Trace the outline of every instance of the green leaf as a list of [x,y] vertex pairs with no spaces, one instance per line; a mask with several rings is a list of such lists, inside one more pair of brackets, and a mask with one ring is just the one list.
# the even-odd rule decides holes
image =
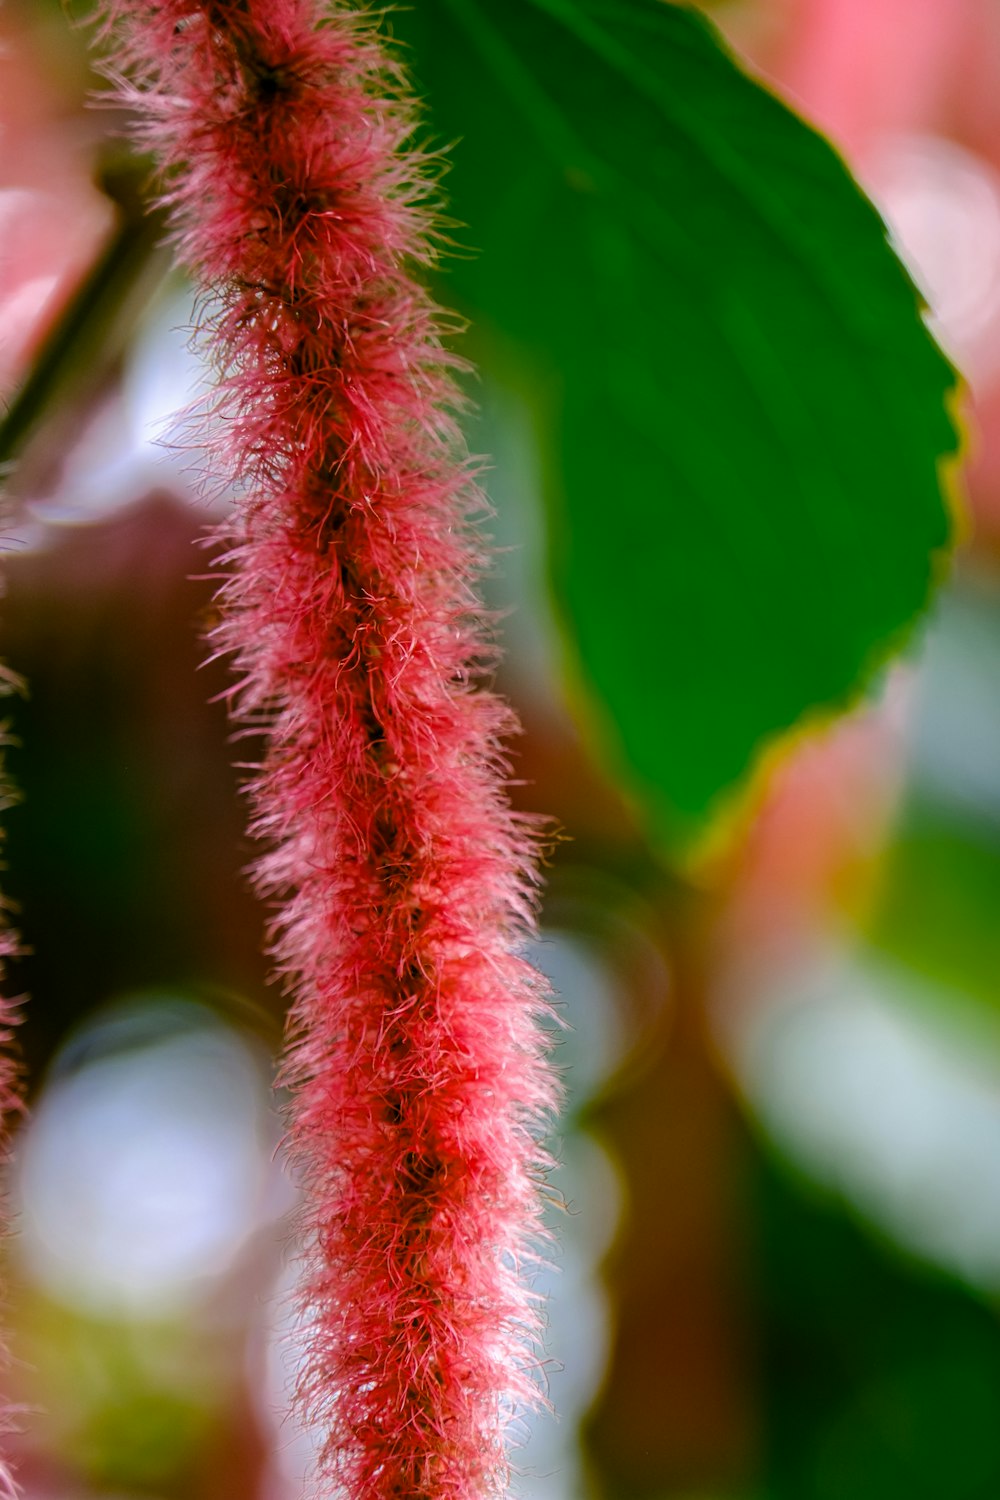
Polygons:
[[877,906],[867,935],[871,945],[935,984],[953,1012],[955,990],[995,1011],[1000,1007],[997,977],[1000,972],[1000,927],[997,922],[997,890],[1000,883],[1000,840],[997,828],[984,816],[975,821],[918,794],[912,795],[891,846]]
[[997,900],[1000,889],[1000,589],[990,575],[970,574],[956,578],[939,599],[914,689],[907,738],[906,787],[864,925],[867,944],[920,977],[913,990],[931,1004],[936,998],[948,1023],[967,1034],[990,1029],[996,1038],[1000,1015],[1000,924],[997,920]]
[[938,468],[957,440],[945,403],[955,375],[925,329],[914,288],[887,245],[885,228],[829,144],[738,67],[703,17],[662,0],[423,0],[393,25],[407,39],[436,137],[455,141],[446,190],[469,252],[448,261],[448,283],[479,326],[520,347],[546,400],[555,588],[605,745],[643,801],[657,831],[675,844],[700,830],[768,743],[812,710],[841,706],[865,683],[924,606],[952,531]]

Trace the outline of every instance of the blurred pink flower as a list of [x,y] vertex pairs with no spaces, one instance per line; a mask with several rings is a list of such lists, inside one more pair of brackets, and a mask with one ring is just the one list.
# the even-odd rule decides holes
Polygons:
[[23,374],[29,360],[69,296],[87,272],[112,224],[114,208],[93,182],[92,142],[77,119],[65,119],[66,102],[44,68],[32,27],[6,7],[0,10],[0,392],[6,393]]
[[810,118],[845,150],[855,170],[864,171],[868,154],[883,134],[927,127],[945,102],[954,66],[960,61],[963,37],[973,21],[982,0],[881,0],[876,5],[856,0],[796,0],[783,57],[768,60],[782,83],[802,103]]
[[539,1222],[539,1123],[554,1101],[538,1020],[546,989],[519,951],[533,918],[533,828],[507,806],[501,738],[515,727],[509,708],[476,682],[496,653],[473,585],[484,558],[469,516],[482,505],[455,427],[454,359],[441,348],[442,319],[407,268],[431,260],[426,163],[409,148],[414,116],[401,78],[365,19],[306,0],[111,0],[112,55],[131,77],[118,94],[145,119],[140,132],[162,165],[181,255],[203,291],[204,335],[221,370],[225,433],[219,473],[245,493],[232,526],[217,648],[234,653],[241,675],[233,695],[241,722],[268,731],[268,753],[254,780],[255,832],[269,844],[256,869],[260,890],[278,901],[274,952],[294,994],[286,1077],[295,1089],[292,1147],[305,1186],[311,1352],[300,1395],[307,1413],[326,1425],[322,1475],[356,1499],[482,1496],[504,1486],[504,1430],[516,1406],[538,1399],[532,1369],[539,1318],[520,1271]]

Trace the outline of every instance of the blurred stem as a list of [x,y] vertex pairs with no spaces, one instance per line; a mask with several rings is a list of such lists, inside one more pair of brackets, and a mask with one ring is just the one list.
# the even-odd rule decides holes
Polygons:
[[616,1331],[605,1384],[584,1430],[598,1492],[615,1500],[649,1500],[740,1485],[754,1469],[754,1418],[745,1278],[747,1226],[739,1189],[745,1145],[739,1116],[713,1053],[706,1016],[717,901],[690,889],[678,901],[676,890],[662,900],[663,942],[673,974],[672,1004],[662,1008],[658,1036],[650,1038],[642,1071],[631,1076],[601,1107],[596,1121],[624,1176],[626,1204],[623,1230],[607,1267]]
[[164,234],[164,217],[145,206],[138,188],[140,176],[137,164],[129,163],[127,170],[108,168],[102,175],[101,186],[119,209],[119,222],[105,248],[46,337],[30,371],[14,395],[0,425],[0,468],[19,458],[36,432],[57,412],[84,390],[91,392],[120,357],[153,289],[169,267],[169,256],[159,248]]

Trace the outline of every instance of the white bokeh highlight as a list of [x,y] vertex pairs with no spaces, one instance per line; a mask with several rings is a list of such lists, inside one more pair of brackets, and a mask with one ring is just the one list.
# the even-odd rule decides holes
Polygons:
[[145,1318],[178,1311],[204,1297],[213,1279],[226,1274],[250,1237],[288,1206],[273,1157],[277,1132],[263,1057],[238,1033],[193,1007],[180,1029],[129,1043],[126,1014],[124,1038],[99,1030],[90,1056],[81,1037],[73,1044],[84,1060],[57,1073],[45,1088],[18,1145],[16,1183],[20,1221],[16,1250],[24,1274],[55,1298],[88,1312]]
[[[742,1024],[731,1011],[725,1041],[754,1113],[777,1146],[813,1178],[842,1195],[900,1247],[950,1271],[981,1291],[1000,1292],[1000,1029],[983,1022],[973,1031],[968,1005],[880,958],[831,951],[823,961],[814,960],[798,974],[789,971],[775,984],[765,1005],[746,1007]],[[947,1014],[949,1007],[965,1013],[969,1026],[965,1036],[935,1018]]]

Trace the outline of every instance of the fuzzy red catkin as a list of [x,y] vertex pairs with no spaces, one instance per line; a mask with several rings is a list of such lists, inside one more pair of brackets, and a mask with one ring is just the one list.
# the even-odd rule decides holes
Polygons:
[[[18,1003],[0,996],[0,1165],[6,1165],[11,1147],[11,1123],[23,1110],[20,1069],[10,1050],[14,1027],[21,1021]],[[0,1500],[17,1500],[21,1492],[13,1468],[4,1454],[0,1452]],[[5,926],[0,931],[0,980],[4,977],[7,959],[17,954],[19,950],[16,936]],[[17,1430],[17,1409],[5,1398],[0,1401],[0,1437],[4,1437]],[[9,1209],[5,1194],[0,1197],[0,1217],[4,1231],[8,1224]],[[6,1369],[11,1357],[5,1341],[0,1344],[0,1369]]]
[[181,259],[205,294],[205,338],[221,373],[219,467],[242,494],[232,526],[218,644],[239,664],[236,711],[243,724],[267,727],[268,751],[253,785],[260,890],[279,902],[274,953],[294,992],[286,1075],[295,1090],[290,1145],[305,1190],[310,1347],[300,1400],[327,1435],[319,1475],[353,1500],[479,1500],[506,1487],[505,1430],[514,1411],[536,1402],[538,1310],[522,1275],[540,1227],[540,1178],[547,1162],[536,1138],[555,1097],[540,1024],[547,988],[520,952],[533,921],[534,829],[508,807],[501,739],[516,726],[509,709],[478,681],[495,654],[475,586],[484,558],[469,517],[481,504],[455,425],[454,358],[442,349],[442,318],[409,269],[432,260],[426,164],[412,149],[413,105],[369,18],[312,0],[109,0],[108,31],[119,97],[140,115],[139,135],[160,161]]
[[[24,1110],[21,1082],[21,1070],[12,1047],[14,1029],[21,1021],[20,1002],[0,994],[0,1168],[6,1166],[10,1152],[14,1123]],[[8,960],[21,952],[17,936],[8,924],[9,904],[0,895],[0,983],[6,979]],[[17,800],[8,782],[3,764],[3,750],[9,742],[6,724],[0,724],[0,814]],[[17,1500],[20,1490],[12,1467],[4,1454],[0,1453],[0,1500]],[[17,1409],[6,1399],[0,1398],[0,1438],[16,1430]],[[23,690],[23,683],[6,665],[0,662],[0,695]],[[9,1208],[4,1187],[0,1187],[0,1234],[7,1228]],[[5,1343],[0,1340],[0,1371],[7,1368],[10,1353]]]

